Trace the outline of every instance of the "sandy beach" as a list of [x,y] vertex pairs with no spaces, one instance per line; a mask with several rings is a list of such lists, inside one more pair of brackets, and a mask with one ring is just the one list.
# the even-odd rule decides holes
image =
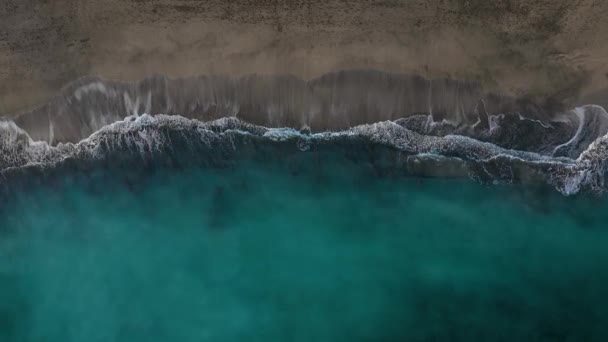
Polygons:
[[40,106],[67,84],[85,75],[95,75],[114,80],[139,80],[152,74],[163,74],[173,78],[209,74],[239,75],[256,74],[291,74],[308,80],[328,72],[349,69],[375,69],[388,72],[417,74],[429,78],[442,78],[477,81],[488,91],[526,98],[538,103],[557,102],[570,106],[588,103],[608,105],[608,23],[604,19],[608,14],[608,2],[597,0],[564,1],[540,0],[502,0],[498,1],[464,0],[387,0],[383,1],[341,0],[273,1],[117,0],[4,0],[0,6],[0,115],[8,116]]

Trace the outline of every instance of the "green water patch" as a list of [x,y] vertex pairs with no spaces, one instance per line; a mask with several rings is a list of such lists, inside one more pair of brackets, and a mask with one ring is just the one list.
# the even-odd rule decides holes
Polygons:
[[484,187],[468,181],[373,176],[372,171],[337,165],[298,174],[276,165],[252,163],[224,169],[157,170],[154,175],[126,181],[105,174],[66,178],[56,184],[20,193],[6,203],[0,225],[0,341],[490,341],[606,341],[608,332],[608,201],[595,197],[564,197],[556,193],[517,187]]

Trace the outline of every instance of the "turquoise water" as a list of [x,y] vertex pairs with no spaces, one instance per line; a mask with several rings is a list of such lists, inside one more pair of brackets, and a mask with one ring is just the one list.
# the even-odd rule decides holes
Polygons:
[[429,179],[377,177],[347,165],[306,173],[291,173],[280,167],[254,163],[221,170],[157,171],[154,175],[126,182],[107,175],[65,179],[58,184],[22,193],[5,205],[0,240],[0,341],[453,341],[605,341],[608,335],[608,202],[602,198],[563,197],[556,193],[513,187],[484,187],[467,181]]

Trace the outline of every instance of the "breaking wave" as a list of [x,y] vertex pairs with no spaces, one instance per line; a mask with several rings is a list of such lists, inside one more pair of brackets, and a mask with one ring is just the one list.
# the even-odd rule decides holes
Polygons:
[[223,167],[247,158],[280,158],[291,155],[304,154],[311,155],[328,152],[340,155],[355,163],[365,163],[382,174],[411,175],[434,177],[469,177],[484,183],[538,183],[551,185],[564,194],[574,194],[580,191],[605,192],[606,161],[608,154],[608,136],[594,141],[577,159],[549,156],[534,152],[511,150],[463,136],[453,134],[442,136],[422,135],[391,121],[358,126],[339,132],[310,133],[289,128],[268,128],[246,123],[236,118],[224,118],[208,122],[203,122],[178,116],[144,114],[140,116],[131,116],[106,126],[78,143],[61,143],[53,146],[45,142],[33,141],[27,133],[11,121],[5,121],[0,124],[0,166],[5,183],[9,183],[10,177],[39,175],[49,171],[72,171],[87,172],[96,168],[129,169],[146,169],[152,167],[184,167],[190,165],[200,165],[212,167]]
[[354,163],[367,165],[378,174],[407,175],[426,177],[467,177],[486,184],[515,183],[548,185],[567,195],[583,192],[602,193],[606,191],[608,144],[608,114],[602,107],[589,105],[550,115],[550,120],[540,120],[538,112],[522,115],[522,101],[485,93],[476,84],[447,80],[427,80],[417,76],[397,75],[371,71],[354,71],[329,74],[311,81],[305,81],[289,76],[251,76],[239,78],[212,76],[175,80],[157,76],[135,83],[107,81],[97,78],[84,78],[65,88],[59,96],[40,108],[0,121],[0,172],[4,187],[15,179],[39,178],[63,172],[90,172],[98,168],[139,171],[157,167],[185,167],[190,165],[225,167],[246,159],[273,160],[284,158],[291,168],[306,168],[319,154],[327,154]]

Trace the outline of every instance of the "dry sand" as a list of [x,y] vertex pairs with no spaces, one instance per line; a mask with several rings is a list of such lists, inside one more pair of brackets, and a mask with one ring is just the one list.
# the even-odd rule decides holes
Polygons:
[[549,100],[573,105],[591,102],[608,105],[608,6],[608,0],[401,0],[370,1],[358,0],[252,0],[210,1],[190,0],[2,0],[0,4],[0,115],[7,115],[39,106],[66,84],[82,76],[92,74],[119,80],[136,80],[159,73],[174,77],[214,73],[233,75],[286,73],[309,79],[330,71],[357,68],[369,68],[392,72],[416,73],[428,77],[442,77],[480,81],[486,90],[517,96],[526,96],[541,104]]

